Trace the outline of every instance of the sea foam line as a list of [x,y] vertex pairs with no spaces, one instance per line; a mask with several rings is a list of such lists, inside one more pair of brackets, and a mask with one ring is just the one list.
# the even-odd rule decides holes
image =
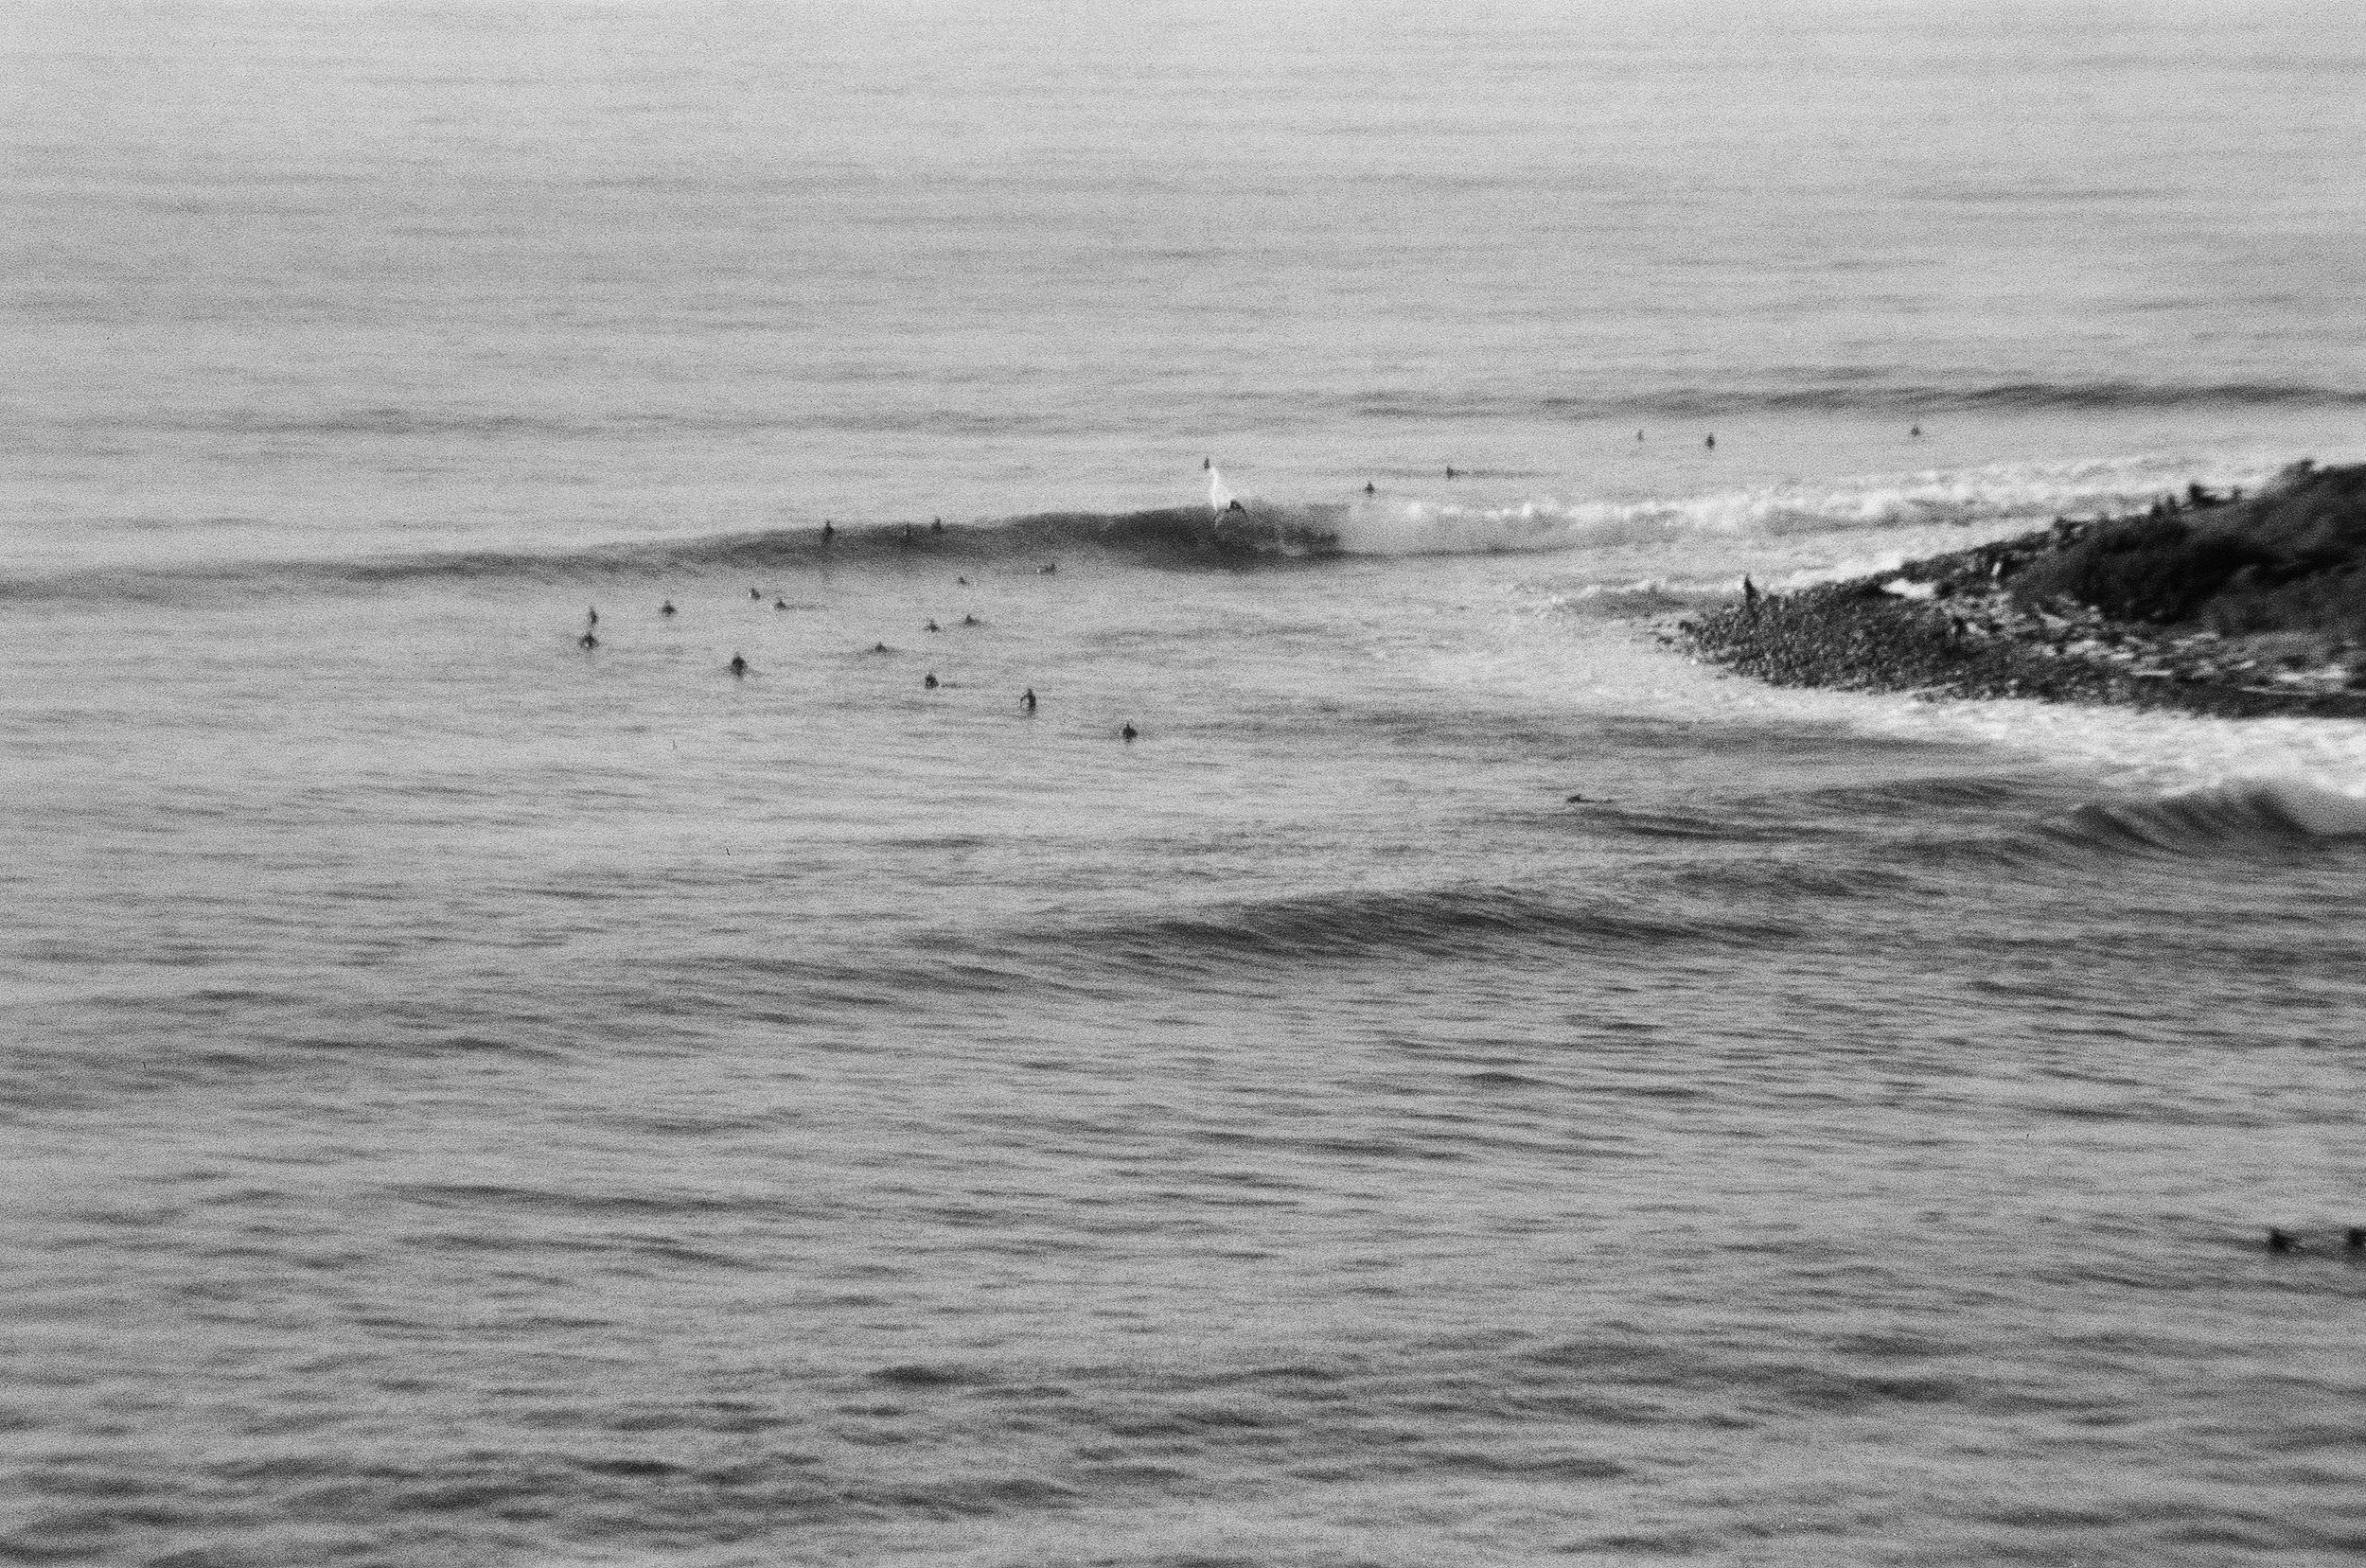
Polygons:
[[2280,465],[2147,454],[2042,464],[1996,464],[1974,468],[1871,475],[1819,483],[1793,481],[1706,492],[1688,497],[1565,501],[1548,496],[1498,505],[1422,502],[1355,504],[1339,526],[1339,546],[1351,554],[1401,555],[1537,552],[1653,543],[1686,537],[1780,538],[1813,534],[1872,531],[1937,524],[2012,524],[2064,515],[2131,511],[2197,482],[2214,488],[2256,487]]

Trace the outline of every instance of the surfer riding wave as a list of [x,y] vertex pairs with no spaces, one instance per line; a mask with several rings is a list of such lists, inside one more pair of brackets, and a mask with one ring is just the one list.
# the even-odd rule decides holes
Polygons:
[[1209,479],[1209,499],[1211,512],[1222,514],[1231,512],[1245,513],[1246,509],[1225,484],[1219,471],[1213,467],[1212,458],[1203,458],[1203,468]]

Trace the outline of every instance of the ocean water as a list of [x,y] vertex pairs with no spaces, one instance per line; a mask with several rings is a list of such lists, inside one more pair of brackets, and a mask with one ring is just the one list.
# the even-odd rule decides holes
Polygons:
[[[734,1564],[2318,1563],[2366,1550],[2366,1267],[2338,1239],[2360,1223],[2366,729],[1770,690],[1685,662],[1652,628],[1756,579],[1802,583],[2204,484],[2259,485],[2290,461],[2366,459],[2366,54],[2342,6],[739,5],[14,5],[0,19],[0,1559],[168,1564]],[[1207,459],[1247,515],[1209,518]]]

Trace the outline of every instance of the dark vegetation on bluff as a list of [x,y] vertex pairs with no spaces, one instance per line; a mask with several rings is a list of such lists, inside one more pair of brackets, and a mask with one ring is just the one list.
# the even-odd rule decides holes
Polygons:
[[2293,471],[2256,499],[2210,505],[2161,506],[2145,517],[2086,526],[2074,540],[2036,562],[2011,584],[2015,598],[2034,606],[2066,598],[2119,620],[2198,625],[2225,635],[2299,631],[2366,643],[2366,466]]
[[1909,564],[1897,572],[1733,605],[1677,628],[1702,657],[1778,684],[2168,707],[2229,715],[2366,716],[2366,466],[2322,469],[2301,464],[2255,498],[2216,495],[2198,486],[2138,516],[2076,522]]

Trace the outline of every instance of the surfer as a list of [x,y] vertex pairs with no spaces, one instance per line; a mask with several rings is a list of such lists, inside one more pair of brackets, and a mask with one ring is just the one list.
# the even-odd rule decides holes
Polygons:
[[676,608],[669,600],[662,602],[660,612],[662,617],[671,618],[678,613]]
[[941,517],[932,519],[931,533],[941,535],[945,530]]
[[1923,432],[1918,423],[1912,426],[1910,430],[1910,438],[1921,438]]
[[940,683],[938,678],[934,673],[930,672],[924,677],[924,689],[933,690],[937,689]]
[[979,618],[972,614],[965,614],[962,624],[965,626],[975,627],[982,625]]
[[786,611],[788,608],[783,599],[776,598],[772,608],[777,611]]
[[2295,1238],[2276,1227],[2269,1227],[2267,1245],[2268,1250],[2274,1253],[2287,1253],[2299,1249],[2299,1244]]
[[588,607],[587,619],[587,625],[591,627],[596,627],[599,617],[595,607]]
[[1055,574],[1058,569],[1056,561],[1041,566],[1038,570],[1038,575],[1049,575]]
[[750,666],[741,654],[735,652],[728,667],[734,678],[743,678],[749,673]]
[[1371,496],[1376,494],[1376,487],[1374,484],[1368,481],[1364,488],[1364,493],[1368,496]]
[[1026,714],[1033,714],[1037,709],[1037,698],[1031,687],[1023,693],[1020,702]]
[[925,630],[930,633],[938,633],[941,629],[938,623],[932,619],[926,622]]
[[1713,450],[1716,446],[1716,438],[1713,432],[1706,435],[1704,439],[1704,449]]
[[1450,463],[1444,469],[1444,477],[1450,481],[1457,477],[1457,471]]
[[821,533],[821,539],[825,544],[832,540],[835,532],[833,524],[829,520],[825,519]]
[[1245,508],[1239,499],[1235,498],[1229,500],[1227,506],[1227,513],[1241,513],[1245,515]]
[[750,589],[750,601],[760,602],[761,596],[759,590],[753,587]]
[[579,645],[587,650],[595,649],[599,646],[599,641],[593,633],[587,629],[578,640]]
[[1129,720],[1122,728],[1121,732],[1123,741],[1130,743],[1138,738],[1138,731]]

